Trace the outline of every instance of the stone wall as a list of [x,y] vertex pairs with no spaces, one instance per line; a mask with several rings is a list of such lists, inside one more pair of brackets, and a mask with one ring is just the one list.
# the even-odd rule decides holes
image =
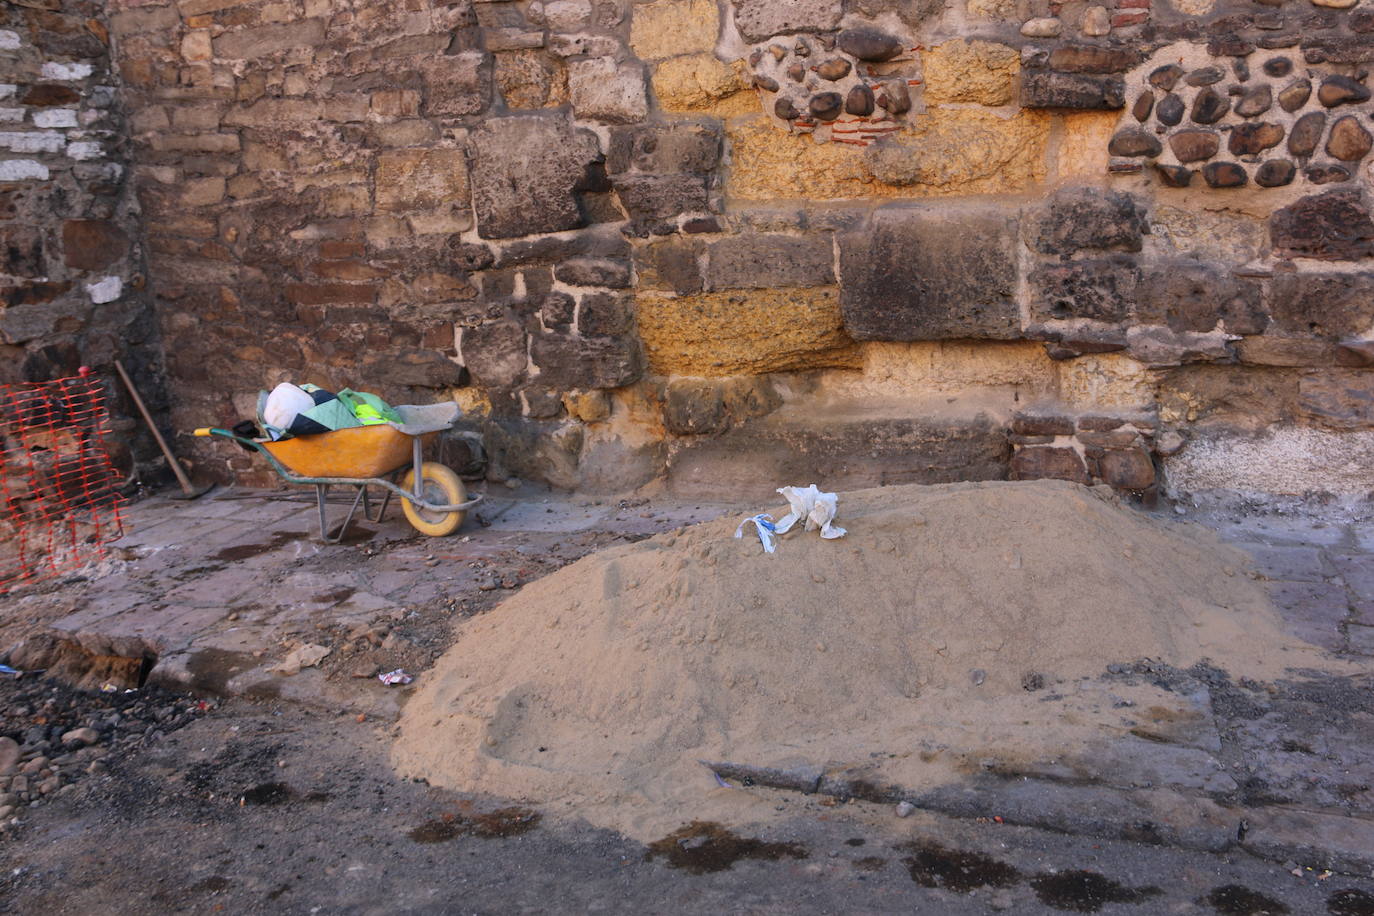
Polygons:
[[116,466],[127,473],[134,458],[151,463],[156,453],[114,373],[113,361],[121,357],[154,408],[163,406],[159,350],[145,278],[137,206],[129,185],[127,132],[116,80],[111,72],[109,40],[103,4],[86,0],[34,0],[0,5],[0,383],[34,382],[75,375],[82,365],[94,367],[113,394]]
[[[743,491],[814,479],[829,485],[1046,476],[1103,482],[1149,498],[1161,486],[1367,495],[1374,447],[1374,224],[1368,212],[1369,94],[1365,62],[1374,59],[1374,16],[1342,0],[1271,5],[1229,0],[1119,0],[1101,5],[1043,0],[405,0],[123,0],[109,20],[132,138],[148,265],[174,390],[173,424],[180,429],[249,416],[255,391],[286,379],[369,388],[397,400],[457,399],[487,436],[492,473],[609,492],[664,478],[678,493]],[[254,481],[246,456],[187,442],[203,472]]]

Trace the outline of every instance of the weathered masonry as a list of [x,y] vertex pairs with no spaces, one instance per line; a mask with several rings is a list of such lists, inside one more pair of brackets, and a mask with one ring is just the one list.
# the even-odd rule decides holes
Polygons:
[[[6,276],[0,331],[17,369],[40,376],[54,363],[152,347],[138,363],[154,372],[160,345],[176,430],[248,415],[254,391],[286,378],[368,388],[398,400],[458,399],[487,435],[494,473],[608,492],[663,478],[677,493],[738,492],[813,480],[827,485],[1057,476],[1149,495],[1160,488],[1365,497],[1374,487],[1374,226],[1369,210],[1374,12],[1347,0],[721,0],[254,0],[19,0],[0,11],[0,188]],[[203,473],[252,480],[246,459],[181,440]]]

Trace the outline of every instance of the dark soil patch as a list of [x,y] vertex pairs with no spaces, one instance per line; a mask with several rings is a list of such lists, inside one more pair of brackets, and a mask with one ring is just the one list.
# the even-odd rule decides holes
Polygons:
[[241,803],[245,805],[257,805],[266,806],[283,804],[291,800],[294,794],[287,784],[277,782],[270,782],[257,785],[243,792],[240,797]]
[[534,810],[517,807],[507,807],[485,813],[464,815],[448,814],[420,825],[408,833],[409,838],[415,842],[427,844],[446,842],[464,834],[484,839],[509,838],[523,834],[535,828],[542,816]]
[[960,893],[967,893],[983,887],[1008,887],[1020,880],[1020,872],[1012,866],[979,853],[947,849],[935,843],[911,843],[904,847],[915,854],[902,860],[909,869],[912,880],[923,887],[942,888]]
[[664,857],[670,867],[683,869],[695,875],[728,870],[740,859],[779,860],[785,856],[802,860],[809,856],[809,850],[797,843],[767,842],[754,838],[741,837],[713,822],[696,821],[649,845],[646,860]]
[[1218,887],[1213,890],[1202,900],[1223,916],[1282,916],[1290,912],[1289,906],[1280,901],[1240,885],[1231,884]]
[[1040,875],[1031,881],[1031,885],[1041,902],[1057,909],[1079,912],[1095,912],[1108,903],[1137,903],[1160,894],[1160,890],[1154,887],[1130,888],[1094,872],[1082,870]]
[[252,544],[241,544],[228,547],[214,554],[211,559],[224,562],[240,562],[260,555],[278,550],[287,545],[307,537],[308,533],[301,531],[284,531],[275,533],[268,542]]

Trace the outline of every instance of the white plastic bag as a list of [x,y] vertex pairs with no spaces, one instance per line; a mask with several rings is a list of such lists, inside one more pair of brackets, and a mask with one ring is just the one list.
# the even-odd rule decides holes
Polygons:
[[793,487],[782,487],[776,491],[789,501],[791,512],[776,523],[776,534],[785,534],[798,520],[805,519],[805,530],[814,530],[820,528],[822,539],[835,539],[845,536],[846,530],[832,524],[837,511],[837,494],[822,492],[813,484],[805,488]]
[[775,533],[778,529],[772,520],[772,516],[767,514],[760,514],[744,519],[737,528],[734,537],[738,539],[742,538],[745,525],[751,523],[755,525],[759,539],[766,553],[771,554],[775,552]]
[[788,500],[791,511],[775,524],[771,515],[761,514],[744,519],[737,528],[734,538],[742,538],[745,526],[751,523],[755,525],[759,539],[766,553],[771,554],[775,553],[777,536],[787,533],[799,520],[805,519],[805,530],[820,529],[822,539],[835,539],[845,536],[846,530],[832,524],[837,511],[837,495],[833,493],[822,493],[814,484],[804,488],[788,486],[776,490]]

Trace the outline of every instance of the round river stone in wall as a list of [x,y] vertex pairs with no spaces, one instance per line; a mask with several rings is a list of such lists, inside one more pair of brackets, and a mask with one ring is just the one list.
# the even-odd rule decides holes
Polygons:
[[1290,154],[1299,157],[1306,157],[1311,155],[1317,147],[1324,129],[1326,121],[1326,114],[1318,111],[1305,114],[1296,121],[1290,133],[1288,147]]
[[1369,100],[1371,96],[1370,90],[1361,83],[1351,78],[1340,75],[1332,75],[1324,79],[1318,91],[1318,99],[1321,104],[1329,108],[1345,104],[1351,104],[1363,102]]
[[841,58],[833,58],[818,66],[815,70],[819,76],[829,81],[837,81],[843,79],[851,72],[852,66],[848,61]]
[[852,88],[847,95],[845,103],[845,110],[848,114],[860,117],[866,117],[872,114],[875,108],[873,91],[867,86],[862,84]]
[[1172,90],[1184,72],[1182,68],[1174,63],[1157,68],[1149,74],[1148,81],[1154,87],[1167,91]]
[[1204,179],[1210,187],[1220,189],[1242,187],[1248,182],[1248,177],[1243,167],[1235,163],[1227,162],[1214,162],[1203,167],[1202,171]]
[[1264,72],[1269,76],[1276,78],[1286,76],[1292,71],[1293,65],[1290,59],[1282,57],[1276,57],[1266,61],[1263,65]]
[[1343,166],[1331,165],[1319,165],[1308,168],[1304,173],[1307,180],[1313,184],[1322,185],[1332,183],[1337,183],[1349,180],[1352,176],[1351,172]]
[[1347,115],[1337,120],[1332,127],[1326,147],[1327,153],[1336,159],[1346,162],[1357,162],[1366,156],[1374,144],[1374,138],[1364,129],[1354,115]]
[[912,104],[909,88],[905,80],[899,79],[893,79],[881,84],[881,90],[876,97],[876,104],[894,115],[900,115],[910,110]]
[[1243,117],[1254,117],[1262,114],[1269,110],[1273,102],[1271,88],[1267,85],[1259,85],[1247,92],[1235,107],[1236,113]]
[[840,94],[835,92],[822,92],[812,97],[809,104],[809,109],[814,116],[823,121],[833,121],[842,113],[844,100]]
[[1236,125],[1231,132],[1228,147],[1231,153],[1238,156],[1254,155],[1278,145],[1284,138],[1284,130],[1280,125],[1268,122],[1250,122]]
[[1220,145],[1220,137],[1216,132],[1190,129],[1178,132],[1169,138],[1169,144],[1175,155],[1181,163],[1202,161],[1210,158],[1218,152]]
[[1109,153],[1114,156],[1131,157],[1151,157],[1158,156],[1162,151],[1162,144],[1155,136],[1139,128],[1127,128],[1116,134],[1112,139],[1108,148]]
[[1180,123],[1185,113],[1185,105],[1181,98],[1177,95],[1170,93],[1160,100],[1156,108],[1156,117],[1158,121],[1166,126],[1174,126]]
[[1185,78],[1185,82],[1191,86],[1198,87],[1212,85],[1224,79],[1224,71],[1218,66],[1209,66],[1189,72]]
[[1156,169],[1163,183],[1169,187],[1184,188],[1190,184],[1194,171],[1183,166],[1175,165],[1157,164]]
[[1285,186],[1291,183],[1296,175],[1296,167],[1288,160],[1266,160],[1255,173],[1255,182],[1262,187],[1271,188]]
[[1230,110],[1230,103],[1229,99],[1208,88],[1201,91],[1194,100],[1191,117],[1194,122],[1202,124],[1211,124],[1215,123],[1225,116]]
[[863,61],[886,61],[898,55],[902,49],[901,43],[896,37],[876,29],[860,28],[843,30],[838,37],[838,45],[841,50]]
[[1311,94],[1311,82],[1303,77],[1291,83],[1280,92],[1278,98],[1280,106],[1287,112],[1295,112],[1306,104]]
[[1149,118],[1154,106],[1154,97],[1152,93],[1147,92],[1138,97],[1132,108],[1132,113],[1138,122],[1144,123]]

